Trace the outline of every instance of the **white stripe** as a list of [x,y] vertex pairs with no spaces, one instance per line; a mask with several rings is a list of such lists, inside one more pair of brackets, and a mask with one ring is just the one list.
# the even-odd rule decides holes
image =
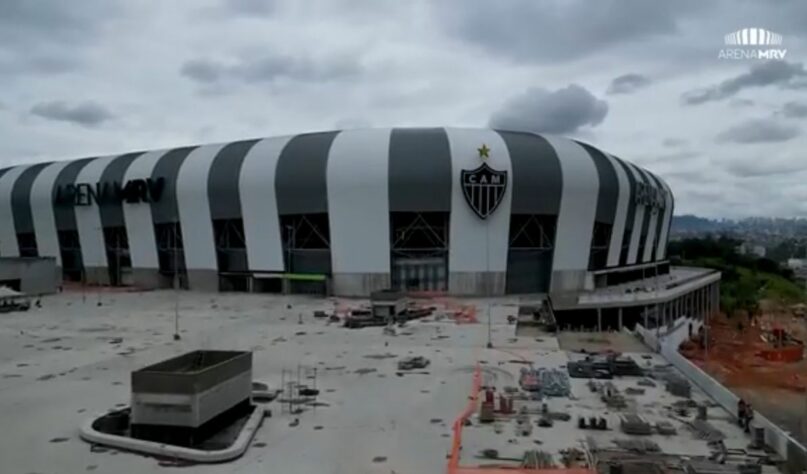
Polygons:
[[53,203],[53,195],[55,182],[59,174],[70,162],[66,161],[60,161],[47,166],[41,171],[32,184],[30,198],[34,230],[37,242],[37,248],[39,256],[50,256],[56,258],[57,266],[61,266],[61,254],[58,240]]
[[240,197],[247,252],[248,268],[254,271],[284,271],[283,247],[280,232],[275,187],[275,176],[277,163],[281,152],[291,137],[280,137],[261,140],[251,148],[243,160],[239,180]]
[[[106,268],[108,263],[99,206],[95,201],[88,205],[76,205],[74,209],[84,269],[95,267]],[[86,164],[76,177],[75,184],[87,184],[94,189],[96,185],[100,180],[103,172],[110,163],[117,156],[109,156],[94,159]]]
[[659,178],[665,190],[664,194],[665,198],[665,209],[663,219],[661,232],[660,234],[656,251],[656,260],[661,260],[666,258],[666,251],[667,241],[673,210],[673,196],[668,184]]
[[[647,211],[650,215],[650,220],[644,246],[642,258],[642,262],[648,262],[652,260],[653,254],[653,245],[655,238],[656,231],[658,223],[658,218],[659,214],[656,209],[654,213],[655,208],[651,206],[647,206]],[[658,189],[652,177],[646,171],[642,170],[641,171],[647,178],[649,187],[655,192]]]
[[557,225],[553,263],[553,271],[564,270],[587,271],[590,257],[592,237],[599,190],[599,177],[593,161],[583,147],[567,139],[543,135],[555,149],[561,166],[563,187]]
[[0,256],[7,257],[14,257],[19,256],[19,248],[16,235],[16,230],[13,215],[11,196],[14,184],[19,176],[29,166],[19,166],[9,170],[0,177]]
[[176,187],[178,209],[182,233],[186,266],[187,270],[217,270],[217,264],[213,228],[211,219],[208,195],[208,177],[212,162],[224,144],[217,144],[197,148],[190,153],[184,161],[178,173]]
[[[131,259],[131,265],[133,269],[147,268],[156,269],[159,265],[151,206],[147,203],[127,203],[124,199],[122,206]],[[157,162],[168,150],[158,150],[149,152],[134,158],[127,169],[121,184],[136,179],[146,179],[150,178]]]
[[[506,272],[509,235],[512,189],[512,167],[507,146],[499,134],[492,130],[479,130],[446,128],[450,147],[452,166],[452,185],[450,223],[449,273],[467,272],[472,273],[497,272]],[[499,171],[507,171],[508,184],[501,202],[494,212],[484,220],[479,218],[466,202],[460,182],[462,170],[473,170],[482,164],[478,150],[484,143],[490,149],[489,156],[485,161],[493,169]]]
[[[641,234],[643,219],[644,218],[645,206],[634,203],[635,209],[633,226],[629,246],[626,264],[635,264],[637,261],[638,248]],[[643,183],[642,179],[634,165],[626,161],[623,162],[629,167],[636,183],[637,188]]]
[[390,129],[346,130],[337,135],[332,144],[327,164],[328,209],[330,228],[332,264],[332,273],[377,273],[388,274],[390,270],[390,239],[388,174]]
[[607,263],[607,267],[618,266],[623,242],[629,205],[630,205],[630,184],[627,176],[623,168],[615,158],[605,153],[604,153],[616,173],[619,191],[616,212],[611,234]]

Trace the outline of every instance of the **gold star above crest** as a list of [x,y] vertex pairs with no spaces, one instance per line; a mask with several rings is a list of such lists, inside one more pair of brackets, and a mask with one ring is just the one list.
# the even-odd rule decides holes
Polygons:
[[478,148],[479,157],[484,160],[484,159],[489,158],[489,156],[490,148],[485,144],[483,144],[482,147]]

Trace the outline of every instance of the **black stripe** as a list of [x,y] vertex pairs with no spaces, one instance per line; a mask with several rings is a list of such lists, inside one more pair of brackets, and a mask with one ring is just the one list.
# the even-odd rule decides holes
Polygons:
[[211,219],[238,219],[242,217],[239,180],[241,168],[245,157],[250,150],[259,140],[247,140],[227,144],[219,152],[212,162],[208,177],[207,189],[211,215]]
[[617,157],[612,155],[622,168],[627,178],[629,185],[629,198],[625,225],[620,252],[620,265],[626,265],[629,251],[629,246],[634,224],[636,209],[636,182],[632,172],[628,165],[622,160]]
[[497,131],[506,144],[512,165],[512,191],[511,214],[558,215],[562,196],[563,178],[559,159],[554,149],[543,136],[528,133],[507,131]]
[[[656,261],[656,252],[659,240],[660,240],[664,221],[664,214],[665,210],[663,208],[658,210],[656,230],[655,234],[654,245],[651,257],[651,261]],[[660,193],[660,194],[666,205],[666,191],[659,179],[659,178],[649,171],[646,173],[651,177]]]
[[[30,166],[19,175],[13,186],[11,194],[11,205],[16,233],[19,240],[19,234],[34,233],[35,231],[30,199],[32,185],[38,175],[49,163],[40,163],[35,165]],[[22,255],[22,243],[18,241]]]
[[[103,186],[113,187],[116,184],[122,186],[124,185],[123,180],[125,174],[133,160],[143,154],[143,152],[133,152],[114,158],[105,168],[102,172],[99,182]],[[125,227],[125,223],[122,202],[115,199],[104,199],[99,205],[100,219],[103,228],[118,227]]]
[[[51,202],[54,202],[58,189],[68,185],[75,184],[76,179],[81,170],[91,161],[96,158],[85,158],[68,163],[60,172],[56,179],[52,190]],[[73,205],[69,204],[54,205],[54,214],[56,227],[57,231],[77,231],[77,224]]]
[[421,128],[419,129],[393,129],[390,136],[389,153],[389,212],[451,212],[452,170],[450,145],[444,128]]
[[[636,263],[640,263],[643,262],[643,255],[646,245],[652,214],[652,207],[643,205],[644,211],[641,231],[637,254]],[[644,171],[639,167],[635,165],[632,165],[637,171],[646,186],[652,186]]]
[[164,189],[160,200],[151,204],[152,219],[154,224],[162,224],[179,222],[179,218],[176,189],[177,177],[182,164],[189,154],[198,147],[193,146],[173,149],[164,154],[156,163],[151,175],[152,179],[164,178]]
[[599,150],[585,143],[577,142],[585,149],[591,157],[597,169],[599,181],[599,187],[596,214],[595,220],[598,222],[608,224],[613,226],[618,205],[619,189],[619,182],[617,178],[616,172],[612,165],[610,160]]
[[298,135],[290,139],[282,151],[277,164],[275,180],[276,201],[279,215],[328,213],[327,196],[327,183],[326,174],[328,157],[331,145],[339,131],[317,133]]

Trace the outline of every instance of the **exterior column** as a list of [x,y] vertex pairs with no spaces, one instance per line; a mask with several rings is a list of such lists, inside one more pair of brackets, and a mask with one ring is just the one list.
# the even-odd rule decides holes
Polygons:
[[713,311],[717,314],[721,311],[720,302],[720,283],[719,281],[714,284],[714,291],[715,311]]
[[647,328],[648,328],[648,322],[647,311],[648,307],[646,306],[643,307],[644,323],[644,327]]
[[707,317],[708,308],[707,305],[707,288],[705,287],[701,293],[702,299],[702,312],[704,321]]
[[598,307],[597,310],[597,327],[599,332],[602,332],[602,312],[601,308]]
[[624,308],[620,307],[618,309],[618,330],[621,332],[623,328],[623,309]]
[[694,292],[690,292],[687,296],[687,306],[688,306],[687,310],[688,316],[693,318],[696,317],[694,309],[695,306],[694,301]]

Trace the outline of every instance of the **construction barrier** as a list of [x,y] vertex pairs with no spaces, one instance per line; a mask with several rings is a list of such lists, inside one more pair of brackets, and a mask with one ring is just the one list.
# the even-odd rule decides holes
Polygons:
[[468,403],[452,425],[452,444],[446,473],[451,474],[596,474],[595,470],[584,468],[535,469],[528,469],[516,467],[499,466],[495,467],[473,466],[460,466],[460,456],[462,445],[462,432],[465,420],[469,418],[477,408],[479,396],[482,384],[481,368],[477,365],[473,375],[473,381]]

